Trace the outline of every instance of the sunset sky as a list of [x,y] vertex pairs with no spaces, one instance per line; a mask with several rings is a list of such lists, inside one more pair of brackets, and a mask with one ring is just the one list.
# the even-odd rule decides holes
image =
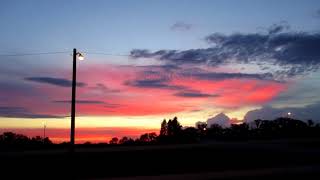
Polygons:
[[70,120],[72,49],[76,48],[85,55],[85,60],[78,62],[76,142],[104,142],[115,136],[125,136],[136,137],[145,132],[158,132],[162,120],[177,117],[183,126],[193,126],[198,121],[204,121],[220,113],[226,114],[233,122],[242,121],[249,121],[255,118],[271,118],[291,112],[294,118],[320,120],[320,99],[319,95],[320,83],[320,0],[244,0],[156,1],[77,1],[3,0],[0,4],[0,20],[1,24],[0,43],[0,132],[11,131],[22,133],[30,136],[43,135],[42,126],[46,124],[48,137],[56,142],[68,141]]

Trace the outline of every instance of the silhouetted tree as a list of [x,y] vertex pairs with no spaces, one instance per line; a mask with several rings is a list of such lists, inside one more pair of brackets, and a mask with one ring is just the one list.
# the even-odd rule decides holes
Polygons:
[[0,140],[2,144],[7,145],[24,145],[28,144],[29,140],[29,138],[28,137],[21,134],[17,134],[10,132],[5,132],[1,135],[0,136]]
[[126,137],[122,137],[119,141],[119,144],[125,144],[129,139],[129,138],[125,136]]
[[35,145],[48,144],[46,145],[51,144],[53,143],[49,140],[49,138],[48,137],[44,138],[40,136],[36,136],[31,138],[31,143]]
[[113,137],[109,142],[109,144],[118,144],[119,139],[117,137]]
[[164,119],[161,124],[160,135],[160,136],[164,136],[168,135],[168,128],[167,124],[166,119]]
[[154,132],[150,133],[149,134],[149,138],[151,142],[156,140],[157,138],[157,134]]
[[254,120],[254,121],[256,128],[258,128],[259,130],[262,120],[260,119],[256,119],[258,120]]
[[312,127],[314,124],[315,123],[311,120],[308,120],[307,122],[309,127]]
[[173,120],[169,119],[167,125],[167,135],[170,136],[172,135],[172,130],[173,132],[172,127],[172,121]]
[[156,133],[146,133],[141,135],[139,140],[142,142],[154,142],[155,141],[157,137]]
[[119,144],[127,145],[134,144],[134,140],[131,138],[129,138],[125,136],[126,137],[122,137],[119,141]]
[[196,121],[196,125],[195,123],[197,130],[198,128],[201,132],[202,131],[206,130],[207,126],[207,123],[205,122],[198,121],[197,123]]
[[125,142],[122,144],[129,145],[135,144],[135,141],[131,138],[130,138]]
[[218,124],[213,124],[210,126],[211,127],[207,129],[207,136],[210,138],[216,139],[220,139],[222,137],[224,129]]
[[193,127],[189,127],[185,128],[182,132],[182,134],[181,138],[180,138],[183,143],[192,143],[196,142],[200,140],[200,135],[201,131],[199,134],[199,129],[197,129]]
[[198,132],[196,136],[200,136],[199,137],[195,137],[195,139],[204,137],[205,135],[206,137],[207,129],[207,124],[208,123],[199,121],[195,123],[196,129],[197,127]]
[[230,128],[231,132],[230,130],[229,139],[230,137],[231,135],[231,138],[236,139],[247,139],[249,134],[249,125],[245,123],[241,123],[243,124],[232,124]]
[[1,135],[0,136],[0,146],[6,148],[17,148],[21,149],[30,148],[40,148],[47,147],[47,145],[49,145],[53,144],[48,137],[44,138],[38,136],[30,138],[26,136],[21,134],[17,134],[10,132],[5,132]]
[[177,117],[174,117],[172,121],[171,118],[168,122],[168,135],[171,136],[178,136],[180,134],[181,130],[182,127],[178,121]]

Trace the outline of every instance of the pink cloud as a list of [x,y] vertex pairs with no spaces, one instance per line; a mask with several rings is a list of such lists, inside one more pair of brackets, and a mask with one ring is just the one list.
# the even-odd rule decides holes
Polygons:
[[[77,100],[101,101],[106,103],[90,103],[77,104],[77,115],[147,115],[173,113],[192,109],[185,104],[190,104],[194,107],[209,103],[217,107],[231,108],[252,105],[260,105],[269,102],[280,93],[286,90],[287,85],[279,82],[255,79],[237,79],[237,78],[218,80],[206,80],[183,76],[171,71],[168,76],[165,71],[160,71],[160,74],[147,74],[142,72],[150,69],[145,67],[102,65],[90,65],[78,69],[78,82],[85,82],[87,86],[77,88]],[[45,114],[64,115],[68,115],[70,110],[70,104],[66,103],[56,103],[53,101],[66,101],[70,100],[71,94],[71,88],[38,83],[32,83],[32,90],[35,94],[31,96],[23,96],[23,91],[15,92],[3,92],[12,98],[11,104],[5,104],[8,106],[25,106],[33,112]],[[141,87],[129,85],[125,82],[141,79],[156,80],[164,77],[169,79],[164,83],[172,88]],[[191,97],[176,96],[176,92],[187,91],[189,90],[212,95],[212,97],[197,96]],[[63,70],[57,70],[54,74],[60,77],[69,77],[71,72]],[[99,83],[99,88],[96,87]]]

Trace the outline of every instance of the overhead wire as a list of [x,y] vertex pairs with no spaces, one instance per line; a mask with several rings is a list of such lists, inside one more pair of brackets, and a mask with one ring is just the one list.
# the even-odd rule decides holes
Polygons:
[[[30,53],[21,53],[5,54],[0,54],[0,57],[4,57],[19,56],[31,56],[40,55],[44,55],[59,54],[72,53],[72,51],[58,51],[56,52],[46,52]],[[92,52],[84,51],[81,53],[88,54],[97,55],[114,56],[130,56],[130,54],[121,54],[105,52]]]
[[0,54],[1,57],[7,56],[5,57],[16,56],[27,56],[42,55],[47,55],[56,54],[60,54],[69,53],[69,51],[61,51],[57,52],[47,52],[31,53],[22,53],[6,54]]

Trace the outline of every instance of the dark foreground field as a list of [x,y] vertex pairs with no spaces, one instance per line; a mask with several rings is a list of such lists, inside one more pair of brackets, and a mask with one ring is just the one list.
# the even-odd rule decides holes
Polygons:
[[76,149],[76,153],[71,155],[64,149],[56,150],[17,152],[4,152],[0,153],[1,162],[0,173],[0,179],[119,179],[185,179],[237,179],[241,178],[250,179],[291,178],[316,179],[320,179],[320,140],[302,140],[286,140],[250,142],[214,142],[202,144],[154,146],[114,147],[96,148],[98,147],[82,148]]

